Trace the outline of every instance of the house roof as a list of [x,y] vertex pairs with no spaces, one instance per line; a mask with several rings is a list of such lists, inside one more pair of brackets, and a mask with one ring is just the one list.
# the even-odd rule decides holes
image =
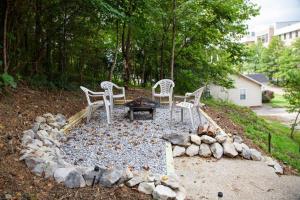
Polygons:
[[259,73],[255,73],[257,74],[247,74],[246,76],[251,78],[261,83],[268,83],[269,81],[267,77],[263,74]]
[[260,86],[262,86],[262,83],[259,82],[253,79],[252,78],[242,74],[238,74],[239,76],[247,80],[256,84]]

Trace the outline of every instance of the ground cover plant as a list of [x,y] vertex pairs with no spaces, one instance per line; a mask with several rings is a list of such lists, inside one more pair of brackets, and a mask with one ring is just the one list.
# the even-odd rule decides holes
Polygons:
[[269,132],[272,136],[271,147],[271,155],[280,160],[284,163],[290,165],[299,171],[300,169],[300,154],[299,150],[300,140],[300,133],[299,131],[295,133],[295,137],[293,140],[290,136],[290,129],[286,126],[279,123],[279,122],[267,120],[263,118],[256,115],[251,109],[244,107],[237,106],[228,102],[212,100],[206,100],[205,103],[210,107],[218,112],[222,112],[236,124],[244,129],[239,131],[243,132],[246,137],[252,140],[252,142],[260,147],[263,151],[268,152],[268,136]]

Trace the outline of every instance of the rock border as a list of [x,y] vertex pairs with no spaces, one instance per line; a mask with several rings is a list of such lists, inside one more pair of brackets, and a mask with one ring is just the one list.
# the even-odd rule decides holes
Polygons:
[[174,169],[171,143],[166,142],[166,151],[167,175],[152,174],[147,171],[139,172],[131,171],[131,169],[107,168],[101,166],[83,167],[67,163],[64,159],[64,152],[60,149],[61,143],[67,140],[66,136],[69,130],[81,121],[86,115],[86,110],[85,108],[68,119],[61,114],[54,115],[49,113],[36,117],[32,129],[23,131],[21,156],[19,160],[24,161],[27,166],[35,175],[54,180],[59,183],[63,183],[67,188],[76,188],[96,185],[100,184],[105,187],[123,186],[124,184],[130,187],[135,188],[140,192],[150,195],[156,199],[165,199],[174,198],[184,200],[186,196],[186,192],[184,188],[180,183]]
[[269,166],[274,168],[274,173],[282,175],[283,173],[283,169],[279,163],[275,160],[268,156],[264,156],[258,151],[256,149],[250,148],[245,144],[240,136],[227,133],[211,118],[203,111],[199,109],[201,113],[206,119],[208,122],[205,127],[211,127],[217,131],[213,132],[209,132],[208,129],[203,128],[204,132],[200,131],[201,127],[199,127],[196,134],[166,134],[162,137],[168,141],[172,144],[173,153],[173,157],[189,156],[190,157],[194,156],[198,156],[206,158],[212,157],[216,159],[220,159],[224,156],[231,158],[234,158],[239,156],[244,159],[258,161],[263,161]]

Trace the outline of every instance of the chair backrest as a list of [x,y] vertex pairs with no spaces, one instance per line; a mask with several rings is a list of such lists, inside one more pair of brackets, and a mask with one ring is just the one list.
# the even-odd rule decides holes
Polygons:
[[155,86],[159,85],[160,87],[160,93],[163,94],[169,94],[173,92],[173,88],[175,85],[173,81],[169,79],[163,79],[159,81],[155,84]]
[[80,85],[80,89],[85,93],[88,104],[89,106],[91,103],[90,98],[88,93],[89,93],[90,90],[85,87],[81,86]]
[[202,87],[198,89],[191,94],[194,96],[195,96],[194,102],[194,106],[199,106],[200,103],[200,99],[202,94],[205,87]]
[[109,81],[102,81],[100,85],[103,90],[108,90],[109,94],[109,95],[113,95],[113,87],[117,85]]

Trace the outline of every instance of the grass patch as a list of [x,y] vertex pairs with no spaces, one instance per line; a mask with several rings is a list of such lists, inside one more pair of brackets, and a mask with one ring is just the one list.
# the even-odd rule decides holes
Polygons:
[[272,137],[272,148],[271,154],[276,158],[286,163],[299,171],[300,171],[300,154],[299,150],[300,138],[300,131],[295,132],[294,137],[296,138],[292,139],[289,137],[290,133],[290,129],[286,126],[275,121],[266,120],[263,118],[258,116],[250,109],[245,107],[241,107],[227,102],[212,100],[206,100],[205,103],[216,110],[225,113],[234,123],[238,124],[244,128],[245,133],[246,137],[252,140],[252,141],[266,152],[268,151],[268,134],[271,133]]
[[283,95],[275,94],[274,98],[273,98],[269,104],[274,108],[288,107],[289,106],[289,102],[285,99]]

